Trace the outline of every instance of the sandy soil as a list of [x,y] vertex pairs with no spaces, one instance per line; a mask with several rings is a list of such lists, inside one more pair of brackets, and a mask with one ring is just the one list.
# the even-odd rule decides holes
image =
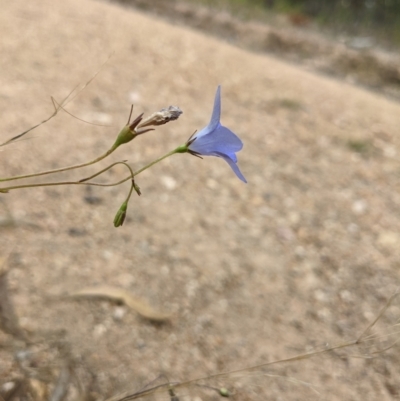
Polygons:
[[[400,105],[383,97],[264,56],[253,54],[193,31],[112,4],[83,0],[28,2],[2,0],[0,20],[2,142],[49,116],[52,111],[50,95],[61,101],[77,84],[86,82],[113,51],[113,56],[93,82],[67,107],[69,111],[80,118],[113,127],[90,126],[62,113],[17,143],[1,148],[0,168],[4,177],[84,162],[108,150],[127,118],[132,101],[135,113],[149,113],[171,104],[179,106],[184,113],[180,119],[130,143],[99,164],[78,172],[65,173],[47,180],[79,179],[114,161],[127,160],[137,169],[180,144],[209,121],[216,85],[222,84],[223,124],[235,131],[245,143],[238,162],[249,184],[240,183],[224,161],[214,158],[198,159],[188,155],[177,155],[137,177],[143,195],[132,200],[125,226],[116,230],[111,223],[129,189],[127,185],[105,188],[75,186],[15,190],[0,197],[0,252],[9,271],[1,283],[0,390],[5,400],[63,400],[62,389],[67,400],[102,400],[126,390],[131,392],[169,380],[180,382],[270,362],[357,338],[399,286],[400,209]],[[201,383],[229,388],[236,400],[390,400],[400,398],[399,349],[395,346],[382,353],[372,353],[391,345],[395,338],[380,337],[374,343],[328,353],[305,360],[239,372]],[[120,288],[172,317],[168,323],[151,323],[126,305],[103,299],[73,299],[62,296],[87,287],[106,285]],[[215,392],[198,387],[176,389],[179,399],[206,400],[220,398]],[[384,331],[400,319],[398,300],[381,319]],[[127,175],[124,168],[117,167],[98,180],[115,181]],[[169,400],[165,390],[154,397]],[[20,326],[12,316],[12,305]]]

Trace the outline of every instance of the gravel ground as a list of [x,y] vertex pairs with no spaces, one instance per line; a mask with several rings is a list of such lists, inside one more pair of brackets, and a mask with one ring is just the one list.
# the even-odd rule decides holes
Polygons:
[[[102,188],[75,186],[15,190],[0,196],[0,251],[9,272],[1,276],[0,391],[5,399],[62,401],[63,390],[67,400],[102,400],[124,391],[136,392],[147,384],[152,387],[167,380],[182,382],[236,369],[240,372],[200,382],[212,386],[226,386],[237,400],[398,400],[400,392],[398,346],[377,354],[397,339],[380,337],[374,342],[301,360],[249,370],[242,370],[358,338],[399,286],[400,209],[400,105],[384,97],[302,69],[267,56],[254,54],[204,35],[113,4],[82,0],[27,2],[2,0],[0,18],[0,101],[3,125],[1,143],[52,114],[51,95],[60,101],[78,84],[85,84],[112,53],[112,57],[99,74],[66,108],[80,119],[108,126],[89,125],[62,112],[18,142],[1,148],[1,176],[17,175],[89,161],[107,150],[128,118],[130,103],[134,103],[134,114],[149,113],[172,104],[184,110],[180,119],[134,140],[94,167],[39,180],[75,180],[91,174],[113,162],[127,159],[135,170],[184,142],[193,132],[209,122],[216,85],[222,84],[222,122],[242,138],[245,148],[238,154],[239,165],[249,184],[240,182],[222,159],[174,155],[136,178],[143,195],[132,199],[124,226],[115,230],[111,221],[130,188],[126,185]],[[106,286],[122,289],[160,313],[171,315],[169,322],[151,322],[121,301],[64,297],[86,287]],[[214,390],[197,387],[175,389],[181,400],[220,399]],[[395,301],[382,317],[380,333],[388,333],[400,317],[399,301]],[[116,182],[127,174],[119,165],[98,180],[102,182]],[[169,400],[165,390],[153,397]]]

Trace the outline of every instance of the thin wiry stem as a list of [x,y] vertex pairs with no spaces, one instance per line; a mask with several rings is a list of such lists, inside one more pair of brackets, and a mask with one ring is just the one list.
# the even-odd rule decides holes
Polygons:
[[[160,384],[151,388],[146,388],[131,394],[121,394],[110,398],[106,401],[131,401],[149,395],[153,395],[157,393],[162,393],[166,391],[183,389],[213,379],[224,379],[237,377],[258,372],[263,375],[262,370],[273,365],[283,364],[308,359],[315,356],[332,352],[341,349],[353,347],[370,340],[365,336],[381,318],[393,301],[400,293],[399,291],[390,297],[387,303],[377,316],[363,331],[356,339],[339,344],[290,357],[261,364],[247,368],[224,372],[209,376],[190,380],[185,382],[169,383]],[[393,347],[395,343],[383,349],[372,353],[383,352]],[[221,393],[221,389],[215,389],[224,397],[229,397],[225,391]]]
[[[168,157],[174,154],[179,153],[181,153],[177,150],[181,148],[182,147],[178,147],[178,148],[166,154],[147,165],[145,166],[133,173],[133,177],[134,177],[156,164]],[[127,181],[132,177],[130,176],[121,180],[116,183],[110,184],[102,184],[96,183],[96,185],[101,186],[114,186],[118,185]],[[84,179],[80,180],[81,183],[88,181],[93,178],[101,174],[106,171],[110,168],[110,166],[91,176]],[[94,185],[94,182],[90,184]]]
[[57,108],[56,103],[53,97],[51,97],[55,110],[51,115],[39,123],[33,126],[21,133],[0,144],[0,148],[1,147],[8,145],[14,142],[30,132],[31,131],[46,123],[58,114],[59,110],[69,103],[75,99],[97,76],[100,72],[104,66],[109,60],[112,55],[112,53],[107,59],[101,66],[99,70],[95,72],[95,74],[74,94],[79,85],[74,88],[61,102]]
[[[116,150],[117,146],[113,145],[107,152],[91,161],[84,163],[65,167],[31,174],[16,176],[4,178],[0,178],[0,182],[4,182],[16,180],[41,176],[51,174],[67,171],[80,168],[86,167],[94,164],[102,160],[107,157]],[[26,187],[25,185],[20,187]]]
[[0,192],[6,193],[10,191],[10,190],[27,188],[42,187],[60,186],[67,185],[86,185],[104,187],[117,186],[129,180],[156,164],[168,157],[179,152],[177,151],[181,148],[177,148],[152,162],[133,173],[127,177],[117,182],[113,183],[105,184],[89,182],[87,181],[103,173],[111,168],[117,164],[124,164],[128,166],[125,162],[120,162],[114,163],[97,173],[91,176],[78,181],[63,181],[48,183],[27,184],[23,185],[12,186],[0,188]]

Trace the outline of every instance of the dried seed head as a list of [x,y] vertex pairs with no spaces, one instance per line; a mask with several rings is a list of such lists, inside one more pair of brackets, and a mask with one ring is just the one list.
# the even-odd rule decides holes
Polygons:
[[141,123],[136,127],[139,129],[148,126],[157,126],[165,124],[171,121],[177,120],[182,113],[181,109],[176,106],[169,106],[168,108],[164,108],[154,113],[145,119],[141,121]]

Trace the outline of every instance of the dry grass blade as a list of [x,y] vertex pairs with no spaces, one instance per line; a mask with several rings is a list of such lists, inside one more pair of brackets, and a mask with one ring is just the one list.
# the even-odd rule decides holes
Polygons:
[[170,320],[171,316],[160,312],[154,309],[145,301],[135,297],[129,292],[120,288],[108,286],[101,286],[97,287],[88,287],[68,295],[75,298],[79,297],[89,298],[87,297],[104,298],[109,299],[123,303],[138,313],[143,317],[149,320],[159,322],[164,322]]
[[101,66],[99,70],[95,72],[95,74],[78,90],[79,85],[74,88],[60,103],[56,102],[52,96],[51,98],[54,108],[54,112],[49,116],[39,123],[33,126],[21,133],[9,139],[2,143],[0,143],[0,147],[2,147],[10,144],[21,138],[33,130],[37,128],[46,123],[56,116],[60,110],[60,109],[65,110],[64,108],[68,103],[72,101],[93,81],[100,72],[106,63],[108,62],[112,55],[110,55],[107,59]]
[[103,127],[107,127],[108,125],[93,123],[80,118],[74,115],[67,110],[53,98],[52,97],[53,104],[56,104],[58,109],[62,109],[65,113],[77,120],[85,123],[90,125]]
[[[2,147],[10,144],[21,138],[27,134],[31,131],[37,128],[51,120],[52,118],[56,116],[61,108],[61,106],[56,106],[55,100],[51,97],[52,102],[54,107],[54,112],[48,117],[39,123],[33,126],[21,133],[0,144],[0,147]],[[70,100],[71,102],[70,96],[74,93],[77,88],[77,87],[73,89],[61,103],[61,105],[66,105]],[[78,93],[82,91],[84,89],[81,89]],[[85,87],[87,86],[86,84]]]
[[[128,401],[158,394],[165,394],[171,390],[176,391],[195,386],[202,387],[207,387],[218,392],[221,397],[229,397],[229,392],[225,388],[221,389],[211,387],[205,384],[215,380],[229,380],[250,377],[262,376],[267,377],[277,377],[291,381],[308,387],[318,393],[315,388],[311,384],[295,378],[281,375],[277,375],[265,372],[265,369],[276,365],[289,363],[308,359],[315,356],[334,352],[341,349],[345,349],[357,346],[363,343],[369,342],[376,338],[372,336],[365,338],[366,334],[371,330],[382,317],[385,312],[400,293],[399,291],[392,295],[374,320],[363,330],[361,335],[354,340],[323,348],[291,357],[273,361],[242,369],[219,373],[213,375],[184,382],[170,383],[166,383],[149,388],[143,389],[137,392],[128,394],[129,393],[119,394],[108,399],[105,401]],[[392,348],[394,343],[384,349],[379,350],[379,354]],[[390,336],[394,333],[390,332],[386,335]],[[370,354],[377,354],[376,350]]]
[[362,341],[363,339],[366,335],[378,321],[390,306],[395,299],[396,297],[400,295],[400,291],[398,289],[389,299],[388,301],[377,316],[374,321],[371,322],[369,326],[365,329],[357,339],[357,343]]

